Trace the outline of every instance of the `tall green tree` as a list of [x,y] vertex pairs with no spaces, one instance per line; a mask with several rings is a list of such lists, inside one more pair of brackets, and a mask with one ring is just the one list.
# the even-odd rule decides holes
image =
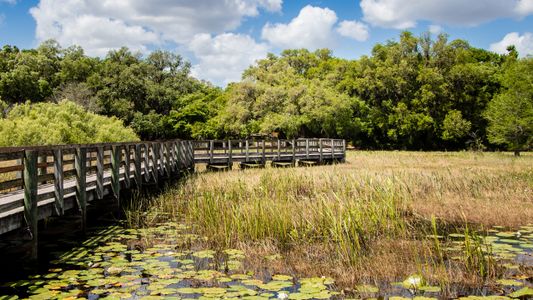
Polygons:
[[503,77],[502,82],[504,88],[502,92],[495,96],[488,106],[484,116],[489,120],[488,132],[488,140],[495,144],[505,145],[508,149],[514,151],[516,156],[522,151],[530,150],[533,146],[533,58],[526,58],[519,60],[514,60],[509,63]]

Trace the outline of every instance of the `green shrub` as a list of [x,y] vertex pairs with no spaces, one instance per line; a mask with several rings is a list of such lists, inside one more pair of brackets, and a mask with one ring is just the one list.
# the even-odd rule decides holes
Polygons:
[[124,126],[122,121],[114,117],[107,117],[94,114],[86,111],[81,107],[70,101],[63,101],[57,104],[53,103],[27,103],[14,106],[4,119],[0,119],[0,146],[46,145],[61,144],[77,144],[106,142],[135,141],[140,140],[132,129]]

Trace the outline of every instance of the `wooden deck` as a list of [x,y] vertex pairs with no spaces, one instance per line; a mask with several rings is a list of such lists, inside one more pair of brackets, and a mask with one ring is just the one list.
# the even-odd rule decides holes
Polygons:
[[269,161],[276,165],[289,165],[345,161],[345,140],[323,139],[299,139],[295,140],[275,140],[187,141],[177,140],[160,142],[118,143],[56,146],[0,148],[0,235],[16,229],[27,227],[33,235],[35,256],[37,249],[37,221],[52,216],[62,216],[66,210],[77,209],[82,219],[82,227],[85,228],[87,206],[89,202],[110,195],[119,200],[121,190],[133,188],[140,189],[143,185],[156,183],[167,178],[174,178],[185,172],[193,171],[196,164],[206,164],[208,168],[223,169],[230,168],[237,163],[242,167],[253,166],[263,166]]

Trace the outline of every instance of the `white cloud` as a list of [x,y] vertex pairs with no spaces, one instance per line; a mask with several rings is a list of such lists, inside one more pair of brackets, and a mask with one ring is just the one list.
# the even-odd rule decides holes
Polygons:
[[482,23],[501,18],[520,18],[533,13],[533,0],[479,0],[473,1],[453,0],[361,0],[360,5],[362,9],[365,21],[373,25],[388,28],[405,29],[415,27],[417,22],[421,20],[429,21],[442,24],[474,26]]
[[441,33],[443,30],[442,26],[438,25],[430,25],[428,29],[429,29],[429,32],[436,35]]
[[268,50],[268,45],[261,43],[257,43],[248,35],[229,33],[225,33],[213,37],[209,34],[199,34],[195,36],[190,44],[189,48],[199,60],[198,64],[194,65],[192,70],[194,75],[200,78],[207,78],[217,84],[227,84],[234,81],[239,81],[242,71],[252,64],[257,60],[265,57]]
[[337,21],[337,17],[335,12],[327,8],[314,7],[307,4],[300,12],[298,16],[293,19],[287,24],[278,23],[272,24],[267,23],[262,30],[262,38],[274,45],[283,48],[303,48],[314,49],[331,46],[332,36],[332,29]]
[[341,21],[336,30],[341,35],[345,37],[351,38],[358,41],[366,41],[369,37],[369,30],[367,25],[363,23],[356,21]]
[[521,0],[516,7],[515,11],[519,14],[523,16],[525,16],[533,13],[533,0]]
[[[167,42],[174,42],[180,44],[188,43],[196,34],[208,32],[217,34],[236,29],[240,24],[243,18],[258,15],[260,9],[265,9],[271,11],[280,11],[283,0],[183,0],[179,1],[165,0],[155,0],[151,1],[139,0],[103,0],[99,1],[85,0],[40,0],[39,4],[30,11],[37,23],[36,36],[39,41],[53,38],[65,45],[76,43],[85,48],[89,54],[99,54],[106,49],[114,49],[117,43],[130,39],[125,45],[132,45],[142,43],[137,48],[144,48],[149,44]],[[98,21],[97,31],[87,24],[88,20]],[[97,41],[92,41],[93,34],[97,34]],[[156,36],[158,41],[153,41]],[[85,25],[78,28],[77,25]]]
[[506,35],[503,39],[498,42],[494,43],[490,45],[490,50],[498,53],[503,54],[507,53],[507,46],[514,45],[520,56],[524,57],[528,55],[533,55],[533,33],[527,32],[522,35],[516,32],[511,32]]

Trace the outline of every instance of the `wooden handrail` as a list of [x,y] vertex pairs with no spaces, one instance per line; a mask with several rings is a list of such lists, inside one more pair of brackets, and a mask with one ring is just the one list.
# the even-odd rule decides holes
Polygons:
[[162,178],[170,178],[184,171],[194,170],[196,162],[214,165],[226,164],[230,166],[237,162],[243,163],[290,162],[294,163],[298,160],[315,160],[319,162],[326,160],[344,161],[346,148],[344,140],[328,139],[257,140],[245,139],[228,140],[187,141],[183,140],[67,145],[18,147],[8,147],[0,148],[0,234],[27,225],[36,238],[36,221],[49,216],[62,216],[66,210],[76,206],[81,212],[83,229],[86,223],[86,208],[89,201],[111,195],[119,201],[121,190],[133,187],[139,189],[145,184],[156,183]]

